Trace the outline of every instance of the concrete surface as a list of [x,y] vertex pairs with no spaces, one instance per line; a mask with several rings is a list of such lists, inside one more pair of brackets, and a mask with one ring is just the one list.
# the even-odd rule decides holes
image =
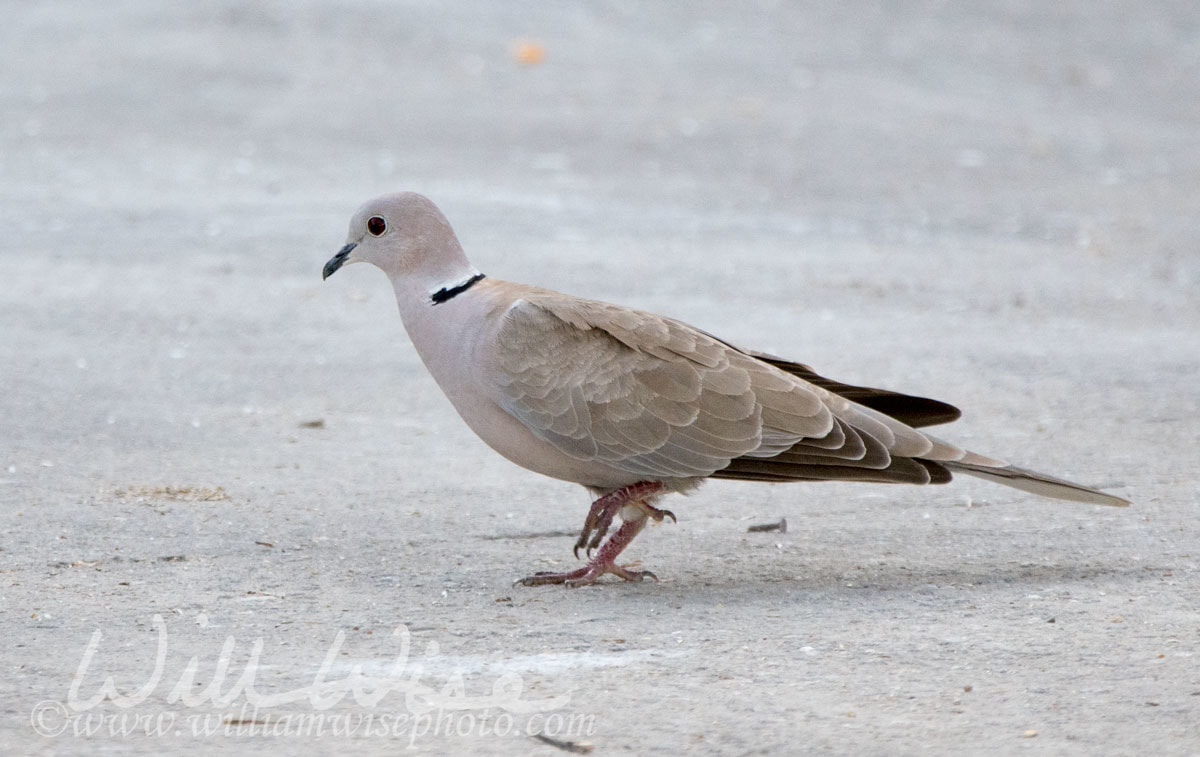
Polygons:
[[[607,754],[943,753],[1200,754],[1197,445],[1200,440],[1200,7],[1193,2],[752,4],[308,2],[298,3],[5,2],[0,10],[0,372],[0,502],[4,507],[0,751],[16,754],[241,752],[563,754],[529,730]],[[627,553],[665,580],[578,590],[513,588],[510,581],[537,569],[565,566],[588,500],[580,489],[516,469],[474,440],[417,362],[380,273],[357,266],[322,284],[319,273],[360,201],[395,189],[418,189],[440,202],[484,272],[670,313],[738,343],[798,358],[837,378],[938,396],[967,411],[944,435],[982,451],[1110,489],[1137,502],[1126,511],[1053,502],[969,479],[943,487],[711,485],[671,506],[680,522],[648,530]],[[746,533],[782,516],[788,533]]]

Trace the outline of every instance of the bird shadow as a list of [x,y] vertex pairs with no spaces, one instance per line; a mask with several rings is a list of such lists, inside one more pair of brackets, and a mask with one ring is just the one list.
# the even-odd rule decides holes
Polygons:
[[1108,584],[1115,582],[1135,582],[1169,569],[1140,564],[1134,565],[1092,561],[1085,564],[1034,562],[1003,564],[984,564],[899,566],[891,564],[865,566],[842,562],[823,562],[808,560],[784,570],[778,563],[768,571],[756,571],[749,565],[718,573],[718,564],[697,566],[691,571],[674,573],[658,570],[661,580],[627,583],[610,576],[593,585],[572,590],[557,586],[515,589],[520,592],[575,591],[625,601],[646,599],[688,601],[703,595],[706,601],[732,606],[753,604],[761,601],[803,598],[812,603],[827,603],[842,598],[891,600],[951,591],[968,591],[978,599],[1016,589],[1029,592],[1057,591],[1065,594],[1090,582]]
[[673,595],[684,596],[700,591],[724,603],[739,604],[757,601],[765,597],[806,596],[816,599],[835,595],[874,596],[881,598],[905,597],[945,590],[968,590],[977,597],[1019,589],[1026,591],[1046,591],[1051,586],[1062,592],[1092,582],[1137,581],[1157,570],[1153,566],[1089,562],[1085,564],[1061,563],[968,564],[950,567],[944,564],[911,566],[878,565],[867,568],[845,563],[836,564],[805,561],[799,570],[759,572],[746,569],[730,574],[694,573],[675,576],[652,587],[651,592],[666,597]]

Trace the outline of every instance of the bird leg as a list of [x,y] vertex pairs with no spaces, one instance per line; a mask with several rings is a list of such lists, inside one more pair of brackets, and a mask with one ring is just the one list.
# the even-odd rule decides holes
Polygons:
[[677,520],[671,511],[657,509],[644,501],[647,496],[661,492],[663,485],[658,482],[638,482],[615,490],[600,497],[593,502],[573,551],[578,559],[578,549],[586,547],[586,555],[590,556],[592,550],[597,548],[607,533],[616,514],[627,504],[633,505],[643,510],[644,514],[658,521],[669,515],[673,521]]
[[[629,581],[640,581],[648,577],[657,581],[657,577],[649,571],[632,571],[615,564],[616,558],[644,527],[649,518],[659,521],[668,516],[674,521],[676,517],[670,511],[656,508],[645,502],[645,498],[662,490],[662,484],[657,482],[639,482],[608,493],[595,501],[590,509],[583,529],[575,547],[576,557],[580,548],[586,546],[588,556],[600,544],[617,513],[622,512],[623,523],[583,568],[566,572],[541,572],[518,581],[519,585],[532,586],[547,584],[562,584],[573,587],[595,583],[604,574],[611,573]],[[630,510],[622,510],[628,506]]]
[[614,564],[616,557],[636,536],[646,524],[647,517],[643,516],[623,522],[620,528],[607,541],[585,567],[573,571],[563,572],[539,572],[518,581],[519,585],[532,586],[548,584],[563,584],[569,588],[593,584],[606,573],[611,573],[620,577],[627,581],[639,582],[648,577],[658,581],[657,577],[650,571],[633,571]]

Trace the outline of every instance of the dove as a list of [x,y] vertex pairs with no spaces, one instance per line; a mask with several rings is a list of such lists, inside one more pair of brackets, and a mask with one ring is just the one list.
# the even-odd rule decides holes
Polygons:
[[648,312],[488,277],[471,264],[445,215],[423,195],[405,192],[381,196],[364,204],[352,218],[346,243],[323,267],[325,280],[347,264],[369,263],[384,271],[392,284],[402,322],[421,360],[468,427],[487,445],[513,463],[542,475],[583,485],[594,498],[573,551],[585,550],[586,564],[573,571],[536,573],[517,582],[527,586],[547,584],[588,585],[608,574],[633,582],[657,576],[618,565],[616,559],[650,520],[676,519],[674,513],[656,506],[665,494],[690,492],[707,479],[767,482],[838,481],[945,485],[958,472],[1047,497],[1113,506],[1130,505],[1128,500],[966,450],[921,429],[960,418],[960,410],[947,403],[902,393],[846,384],[823,377],[805,364],[739,347],[681,321]]

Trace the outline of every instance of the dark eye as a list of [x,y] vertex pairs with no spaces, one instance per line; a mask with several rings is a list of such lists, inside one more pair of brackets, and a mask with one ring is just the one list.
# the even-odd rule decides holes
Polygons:
[[380,236],[386,231],[387,227],[385,219],[379,216],[372,216],[367,222],[367,229],[373,236]]

